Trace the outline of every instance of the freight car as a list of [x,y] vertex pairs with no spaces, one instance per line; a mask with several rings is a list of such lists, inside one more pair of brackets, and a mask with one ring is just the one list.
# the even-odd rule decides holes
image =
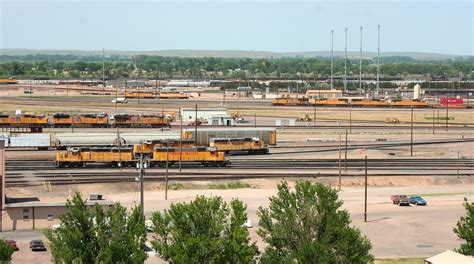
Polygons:
[[348,100],[346,99],[310,99],[309,104],[313,106],[348,106]]
[[28,114],[18,115],[0,114],[0,127],[44,127],[48,125],[48,118],[44,115]]
[[389,102],[383,100],[369,99],[352,99],[350,103],[351,106],[354,107],[387,107],[389,106]]
[[159,115],[136,115],[122,114],[118,114],[113,116],[113,120],[111,121],[111,125],[115,127],[163,127],[167,126],[170,127],[170,119],[165,116]]
[[73,127],[71,126],[78,127],[109,127],[109,116],[105,113],[101,113],[81,114],[75,115],[64,113],[56,113],[52,115],[51,126],[54,127]]
[[424,101],[414,100],[394,100],[388,104],[392,107],[405,107],[424,108],[428,108],[429,106],[429,104],[428,103]]
[[156,94],[153,92],[130,92],[126,91],[124,94],[124,97],[127,98],[132,98],[130,99],[137,98],[152,99],[156,98]]
[[272,100],[272,105],[285,106],[306,106],[309,104],[309,100],[305,97],[299,98],[281,97]]
[[181,92],[162,92],[159,94],[159,98],[162,99],[188,99],[189,97],[189,96]]
[[95,147],[91,148],[87,147],[82,147],[78,148],[71,148],[65,153],[56,153],[55,166],[58,167],[82,167],[92,163],[96,163],[109,164],[113,166],[122,167],[122,166],[131,167],[136,163],[134,159],[133,150],[131,147]]
[[194,147],[182,148],[182,152],[180,152],[180,148],[170,147],[164,147],[158,146],[154,148],[153,157],[150,161],[150,166],[158,166],[162,167],[166,165],[167,161],[170,166],[181,161],[182,163],[187,164],[189,163],[194,164],[198,163],[204,166],[225,166],[230,165],[230,161],[225,158],[224,152],[219,152],[216,148],[206,147]]
[[277,133],[275,128],[249,128],[242,127],[238,128],[199,128],[197,131],[197,136],[194,135],[195,131],[194,129],[183,129],[183,139],[193,139],[196,141],[196,145],[201,146],[208,146],[211,138],[247,138],[252,137],[259,138],[264,144],[271,145],[277,145]]
[[268,154],[268,146],[262,141],[258,138],[252,137],[254,138],[211,138],[210,141],[209,146],[215,148],[219,151],[224,151],[226,154],[229,153],[247,152],[249,154]]

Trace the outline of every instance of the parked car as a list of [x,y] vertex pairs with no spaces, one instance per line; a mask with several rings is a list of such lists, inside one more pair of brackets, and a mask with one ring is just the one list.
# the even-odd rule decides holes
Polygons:
[[14,240],[5,240],[5,241],[8,245],[9,243],[11,247],[16,251],[20,250],[19,249],[17,246],[16,241]]
[[33,240],[31,241],[30,242],[30,249],[33,251],[46,251],[46,248],[42,240]]
[[398,204],[396,205],[402,206],[404,205],[409,206],[410,204],[410,200],[407,195],[392,195],[391,198],[393,204]]
[[421,196],[411,196],[409,200],[411,204],[420,205],[427,205],[426,199],[425,201]]

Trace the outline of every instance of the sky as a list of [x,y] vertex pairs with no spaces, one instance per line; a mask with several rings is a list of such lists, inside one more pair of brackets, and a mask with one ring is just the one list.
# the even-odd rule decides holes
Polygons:
[[348,27],[348,51],[358,51],[360,43],[360,26],[363,26],[363,51],[377,51],[377,25],[381,24],[381,51],[406,52],[410,51],[465,55],[473,55],[473,39],[474,9],[472,1],[430,1],[426,0],[412,1],[405,0],[393,1],[266,1],[154,1],[109,0],[99,1],[64,1],[54,0],[48,1],[0,0],[0,48],[58,49],[67,50],[130,50],[138,51],[153,50],[250,50],[284,52],[323,51],[331,50],[331,30],[334,29],[334,50],[344,51],[344,28]]

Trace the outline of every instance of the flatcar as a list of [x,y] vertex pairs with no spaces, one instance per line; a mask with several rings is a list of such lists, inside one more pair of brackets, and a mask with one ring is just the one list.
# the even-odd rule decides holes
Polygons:
[[299,98],[281,97],[272,100],[272,105],[285,106],[306,106],[309,104],[309,100],[305,97]]
[[162,92],[159,94],[159,98],[162,99],[188,99],[189,97],[189,96],[181,92]]
[[132,98],[130,99],[137,98],[152,99],[156,98],[156,94],[153,92],[131,92],[127,91],[124,93],[124,97],[127,98]]
[[56,127],[73,127],[71,126],[78,127],[109,127],[109,118],[106,113],[102,113],[80,114],[76,115],[65,113],[54,113],[52,119],[51,126]]
[[120,167],[124,166],[131,167],[136,163],[134,159],[133,150],[131,147],[80,147],[76,148],[72,148],[68,149],[66,153],[56,153],[55,166],[58,167],[82,167],[92,163],[99,163],[108,164]]
[[175,147],[179,149],[180,147],[185,148],[191,147],[195,145],[193,140],[178,140],[174,139],[172,140],[147,140],[139,144],[134,144],[133,147],[133,151],[136,158],[138,158],[142,152],[145,157],[152,156],[153,152],[153,151],[157,146],[164,147],[168,146],[171,147]]
[[48,125],[48,119],[45,115],[39,114],[41,115],[32,114],[14,115],[4,114],[0,114],[0,126],[5,127],[44,127]]
[[389,102],[383,100],[371,99],[352,99],[350,103],[352,107],[387,107],[389,106]]
[[122,114],[118,114],[113,116],[112,126],[117,127],[161,127],[170,126],[170,120],[166,116],[158,115],[136,115]]
[[348,100],[346,99],[320,99],[314,98],[316,99],[310,99],[309,103],[313,106],[348,106]]
[[390,104],[391,107],[405,107],[424,108],[428,108],[429,106],[429,104],[428,103],[424,101],[414,100],[393,100]]
[[229,153],[246,152],[249,154],[268,154],[268,146],[262,141],[258,138],[254,137],[249,137],[245,138],[211,138],[209,142],[209,146],[215,148],[219,151],[224,151],[222,152]]
[[204,166],[225,166],[230,165],[230,161],[225,158],[224,152],[219,151],[215,148],[207,147],[193,147],[183,148],[181,153],[180,148],[172,147],[163,147],[159,146],[154,148],[153,157],[150,161],[150,166],[164,166],[167,162],[170,166],[180,161],[185,164],[191,163],[192,164],[200,164]]

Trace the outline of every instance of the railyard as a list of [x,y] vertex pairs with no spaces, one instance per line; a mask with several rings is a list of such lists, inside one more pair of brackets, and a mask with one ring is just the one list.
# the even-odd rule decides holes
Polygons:
[[[275,184],[284,179],[292,184],[299,179],[325,183],[339,189],[355,225],[370,237],[374,244],[374,253],[378,257],[411,257],[428,256],[445,247],[455,247],[458,242],[453,236],[437,230],[452,226],[455,219],[462,213],[461,206],[464,196],[472,200],[474,181],[474,117],[470,108],[405,108],[310,106],[274,106],[271,99],[224,99],[212,93],[186,99],[129,99],[128,104],[113,104],[111,96],[39,96],[1,97],[2,111],[11,113],[18,108],[25,112],[50,114],[48,123],[55,116],[51,113],[65,113],[73,115],[106,113],[109,118],[115,115],[154,115],[164,121],[164,112],[174,117],[163,127],[136,126],[128,127],[93,127],[89,125],[72,125],[68,127],[42,126],[42,134],[50,134],[50,145],[40,150],[35,147],[11,147],[6,149],[6,191],[10,201],[21,200],[34,195],[41,202],[66,197],[76,190],[86,194],[99,193],[129,207],[138,202],[139,170],[134,166],[140,161],[136,149],[149,149],[149,155],[166,146],[179,153],[180,140],[185,147],[192,146],[196,140],[200,146],[209,147],[216,137],[218,144],[230,144],[237,140],[241,147],[253,137],[259,137],[266,151],[252,155],[240,152],[224,153],[228,164],[224,167],[214,167],[204,163],[166,162],[146,168],[144,173],[145,213],[148,218],[154,210],[167,208],[171,202],[187,201],[199,194],[210,194],[223,196],[227,200],[237,196],[249,205],[249,218],[255,225],[249,229],[251,238],[262,249],[266,246],[257,235],[258,221],[256,214],[257,207],[267,205],[268,197],[275,193]],[[128,150],[133,163],[127,164],[122,160],[115,165],[107,161],[56,168],[57,155],[69,153],[73,149],[91,151],[117,147]],[[180,117],[180,108],[200,109],[225,107],[227,112],[246,121],[242,123],[235,122],[230,126],[190,123],[191,118]],[[406,209],[392,207],[389,200],[392,193],[425,194],[429,202],[429,207]],[[387,228],[404,234],[405,245],[396,249],[390,247],[390,234],[383,238],[376,233]],[[363,222],[363,184],[369,185],[369,222]],[[1,127],[2,132],[11,136],[29,130],[24,127]],[[410,221],[425,237],[412,236],[413,228],[400,224],[410,216]],[[26,240],[43,236],[33,232],[23,234]],[[431,221],[430,227],[420,227],[420,222]],[[14,259],[26,256],[22,253],[14,255]],[[158,259],[151,255],[151,264]],[[20,246],[25,242],[19,237]],[[228,188],[239,188],[234,190],[222,190]],[[167,200],[162,199],[166,191]]]

